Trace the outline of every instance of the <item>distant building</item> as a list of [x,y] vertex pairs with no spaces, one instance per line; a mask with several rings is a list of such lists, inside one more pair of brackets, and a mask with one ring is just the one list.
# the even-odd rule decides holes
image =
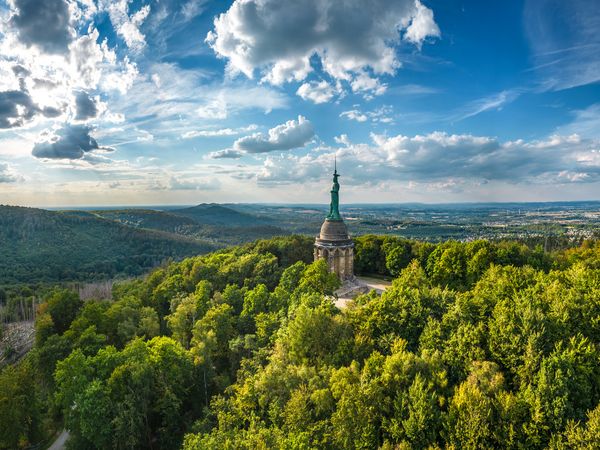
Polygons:
[[322,259],[326,260],[330,271],[337,274],[341,281],[346,281],[355,279],[353,270],[354,260],[354,243],[349,237],[346,226],[339,212],[339,188],[337,168],[335,167],[333,177],[333,184],[331,192],[331,197],[330,210],[321,228],[319,236],[316,238],[314,246],[314,260]]

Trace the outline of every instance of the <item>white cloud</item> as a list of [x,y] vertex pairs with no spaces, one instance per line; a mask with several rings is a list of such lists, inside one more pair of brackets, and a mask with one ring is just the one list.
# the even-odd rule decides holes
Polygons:
[[[157,63],[148,67],[147,73],[152,75],[140,76],[130,90],[126,98],[120,98],[112,102],[130,119],[142,117],[146,119],[160,122],[161,128],[166,129],[165,122],[171,120],[176,122],[174,126],[186,128],[177,134],[197,129],[198,119],[213,121],[223,120],[243,110],[254,109],[268,113],[274,109],[284,108],[288,106],[288,99],[285,94],[276,89],[261,85],[257,86],[249,83],[231,83],[207,82],[204,72],[193,70],[186,70],[169,63]],[[158,90],[155,83],[157,79],[170,81],[162,84]],[[147,95],[150,91],[154,95]]]
[[367,115],[366,115],[359,110],[355,109],[353,110],[345,111],[341,113],[340,114],[339,116],[343,118],[347,118],[348,120],[352,120],[360,122],[366,122],[368,119]]
[[263,166],[257,173],[258,180],[263,183],[291,183],[322,178],[324,174],[322,168],[331,166],[333,155],[337,155],[338,164],[346,169],[342,174],[352,184],[371,184],[381,182],[404,182],[423,183],[439,186],[450,183],[457,189],[463,184],[498,182],[513,184],[525,183],[530,184],[585,183],[600,182],[600,141],[582,139],[577,136],[552,136],[547,139],[538,141],[513,141],[501,142],[492,137],[467,135],[449,135],[441,132],[410,137],[401,135],[394,136],[372,135],[372,143],[352,144],[345,135],[335,139],[342,147],[328,152],[312,153],[303,156],[285,155],[268,157]]
[[142,50],[146,46],[145,36],[140,32],[140,27],[150,12],[150,6],[146,5],[142,7],[134,13],[129,16],[129,5],[132,0],[119,0],[115,1],[109,0],[105,0],[102,6],[107,10],[111,21],[118,35],[122,37],[128,47],[132,50],[137,52]]
[[101,85],[105,90],[112,91],[110,90],[117,91],[122,95],[127,94],[138,77],[139,73],[136,64],[129,61],[128,57],[125,57],[119,70],[114,70],[109,72],[104,75]]
[[231,148],[221,150],[210,153],[206,156],[210,159],[236,159],[248,154],[253,154],[266,153],[276,151],[285,151],[303,147],[311,141],[315,135],[311,122],[302,116],[298,116],[298,120],[290,120],[269,130],[267,136],[262,133],[257,133],[237,139]]
[[469,103],[458,112],[452,119],[458,121],[463,120],[467,118],[472,117],[487,111],[502,109],[503,106],[512,102],[518,98],[523,91],[519,89],[511,89],[509,90],[505,90],[498,93],[475,100]]
[[342,135],[334,137],[334,141],[338,144],[345,145],[343,146],[347,146],[351,145],[350,141],[347,135],[346,134],[342,134]]
[[582,0],[571,0],[567,2],[552,0],[526,0],[523,10],[525,34],[531,47],[535,66],[531,69],[539,76],[539,87],[541,91],[567,89],[600,81],[600,36],[598,32],[600,21],[600,10],[596,1]]
[[[309,0],[301,2],[294,0],[236,0],[229,9],[214,20],[214,29],[208,33],[206,40],[218,56],[228,60],[228,73],[243,73],[251,79],[257,69],[262,73],[262,79],[273,84],[280,84],[291,81],[302,81],[314,70],[310,63],[311,57],[318,57],[325,72],[335,80],[349,82],[354,91],[363,92],[381,93],[385,88],[376,77],[385,74],[392,75],[400,65],[395,49],[400,43],[402,30],[404,30],[404,40],[420,46],[428,36],[439,36],[439,30],[433,19],[433,13],[417,0],[373,0],[366,4],[359,0],[339,2],[335,0]],[[367,68],[374,76],[367,75]]]
[[98,44],[99,31],[92,27],[88,32],[75,40],[70,46],[70,60],[72,69],[70,75],[72,85],[84,89],[92,89],[101,88],[108,91],[117,91],[121,94],[126,94],[138,75],[137,65],[131,62],[126,55],[120,62],[114,50],[109,48],[106,40]]
[[185,21],[188,21],[201,14],[204,12],[208,0],[189,0],[181,6],[181,13],[183,16]]
[[5,183],[12,183],[22,181],[25,179],[19,174],[16,171],[11,165],[5,162],[0,161],[0,184]]
[[[340,113],[339,117],[345,118],[349,120],[353,120],[359,122],[365,122],[370,119],[373,122],[388,123],[392,123],[394,119],[390,116],[394,113],[392,107],[384,105],[372,111],[362,112],[358,109],[349,110],[344,112]],[[356,107],[359,105],[353,105]]]
[[582,110],[577,110],[573,112],[574,117],[573,121],[568,124],[561,126],[557,128],[557,133],[566,135],[575,134],[589,138],[600,138],[600,103],[595,103]]
[[256,130],[258,125],[252,124],[250,126],[234,129],[230,128],[226,128],[209,130],[196,130],[184,132],[181,136],[182,138],[187,139],[198,137],[215,137],[232,136]]
[[419,1],[416,4],[417,11],[408,27],[404,36],[404,39],[415,44],[420,47],[428,36],[436,37],[440,37],[440,31],[434,19],[432,10],[423,6]]
[[[62,0],[51,0],[42,4],[25,0],[19,0],[9,3],[11,9],[8,13],[12,22],[0,35],[0,127],[25,129],[46,126],[50,123],[63,123],[68,120],[111,120],[123,115],[107,111],[107,103],[100,101],[99,92],[103,91],[107,100],[114,90],[124,94],[137,74],[137,67],[126,58],[120,61],[114,50],[110,49],[106,41],[99,43],[99,31],[92,26],[85,23],[95,11],[89,4],[82,10],[77,2],[66,2]],[[50,17],[54,19],[44,30],[39,30]],[[74,26],[84,26],[88,28],[75,30]]]
[[269,130],[267,137],[261,133],[256,133],[236,140],[233,147],[238,151],[250,153],[263,153],[275,151],[284,151],[302,147],[312,140],[315,134],[311,122],[302,116],[298,116],[298,120],[290,120]]
[[193,177],[171,176],[164,188],[168,190],[186,190],[209,191],[218,190],[221,184],[218,179],[214,178],[208,179],[201,178],[201,179]]
[[421,95],[434,94],[439,92],[438,89],[432,87],[415,84],[406,84],[404,85],[399,85],[387,90],[387,94],[406,95]]
[[200,106],[196,109],[196,115],[201,119],[226,119],[228,115],[227,103],[223,96],[216,96],[218,97],[209,100],[204,104]]
[[296,94],[305,100],[309,100],[316,104],[319,104],[328,102],[337,95],[341,93],[341,86],[333,86],[326,81],[323,80],[319,82],[312,81],[302,84],[297,90]]
[[351,83],[351,87],[353,92],[359,92],[364,93],[367,99],[371,99],[374,95],[381,95],[386,92],[387,86],[380,83],[379,79],[371,77],[365,72],[361,72],[353,79]]
[[161,88],[162,83],[161,79],[159,75],[155,73],[151,75],[151,79],[154,84],[157,88]]
[[238,159],[244,156],[244,152],[233,149],[226,149],[212,152],[210,152],[207,156],[208,159]]

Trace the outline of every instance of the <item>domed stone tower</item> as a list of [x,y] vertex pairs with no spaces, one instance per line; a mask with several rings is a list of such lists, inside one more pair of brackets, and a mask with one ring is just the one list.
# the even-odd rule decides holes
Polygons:
[[354,254],[354,243],[349,237],[346,226],[339,212],[339,188],[337,168],[335,166],[333,177],[333,186],[331,192],[331,197],[330,210],[321,228],[319,236],[316,238],[314,248],[314,260],[325,259],[331,272],[337,274],[341,281],[354,280],[353,266]]

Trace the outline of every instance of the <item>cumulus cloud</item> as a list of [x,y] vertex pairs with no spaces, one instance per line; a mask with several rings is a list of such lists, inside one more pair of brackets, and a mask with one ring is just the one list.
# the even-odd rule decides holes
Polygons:
[[[50,0],[41,2],[36,0],[13,0],[8,3],[9,9],[6,29],[0,33],[0,128],[15,128],[35,125],[43,119],[59,119],[63,122],[71,104],[73,113],[71,117],[77,120],[87,120],[96,117],[106,109],[106,105],[87,93],[100,90],[110,94],[112,90],[123,94],[131,85],[137,73],[137,67],[126,58],[119,60],[115,51],[109,48],[106,40],[99,42],[99,31],[87,22],[97,10],[93,2],[78,2],[62,0]],[[86,30],[74,29],[81,26],[87,26]]]
[[0,161],[0,183],[12,183],[22,181],[23,177],[18,174],[8,163]]
[[427,8],[421,3],[417,1],[415,5],[416,7],[416,12],[413,16],[410,24],[407,28],[404,37],[404,39],[420,47],[428,36],[433,36],[440,37],[440,32],[439,28],[435,22],[432,9]]
[[297,90],[296,94],[305,100],[309,100],[316,104],[319,104],[328,102],[336,96],[341,93],[341,89],[339,85],[335,86],[332,85],[326,81],[323,80],[319,82],[312,81],[302,84]]
[[42,141],[35,143],[32,151],[32,155],[38,158],[47,159],[82,159],[87,153],[97,151],[112,151],[112,148],[99,146],[97,141],[90,134],[92,128],[86,125],[78,125],[68,124],[63,127],[51,132],[46,132]]
[[222,150],[216,151],[208,153],[208,158],[213,159],[237,159],[241,158],[244,154],[244,152],[233,149],[226,149]]
[[314,69],[311,64],[311,57],[318,57],[324,71],[332,78],[350,83],[353,91],[370,91],[376,94],[386,88],[375,77],[385,74],[393,74],[400,65],[395,49],[402,39],[420,46],[426,38],[440,35],[431,10],[422,5],[419,0],[373,0],[367,4],[359,0],[338,1],[334,0],[309,0],[301,2],[294,0],[236,0],[227,11],[214,19],[214,29],[208,33],[206,40],[218,56],[227,59],[229,73],[243,73],[251,79],[257,69],[261,72],[263,80],[273,84],[304,80]]
[[234,144],[234,149],[238,151],[249,153],[264,153],[268,152],[289,150],[302,147],[312,140],[315,134],[311,122],[302,116],[298,116],[298,120],[290,120],[269,130],[267,135],[260,133],[256,133],[236,140]]
[[300,115],[297,120],[290,120],[285,123],[270,129],[266,135],[262,133],[257,133],[237,139],[231,148],[221,150],[209,153],[207,157],[211,159],[236,159],[248,154],[255,154],[266,153],[276,151],[285,151],[303,147],[313,139],[315,135],[312,123],[304,117]]
[[86,88],[95,88],[98,84],[102,73],[99,66],[105,59],[112,59],[114,55],[105,47],[103,48],[97,44],[99,33],[95,28],[90,33],[81,36],[70,45],[70,61],[73,68],[78,77],[78,84]]
[[[491,137],[467,135],[450,135],[440,132],[410,137],[401,135],[391,137],[373,134],[371,143],[353,144],[344,136],[336,140],[343,147],[333,150],[346,169],[345,175],[356,184],[399,181],[442,185],[451,181],[456,188],[467,182],[486,183],[492,181],[511,183],[537,183],[544,184],[596,182],[600,181],[600,142],[596,140],[585,140],[576,135],[566,136],[552,136],[545,140],[529,141],[522,140],[501,142]],[[269,157],[257,175],[259,181],[266,183],[281,183],[294,182],[300,179],[318,179],[323,175],[322,171],[310,168],[330,167],[334,152],[310,153],[304,156],[289,155],[278,157]]]
[[378,79],[370,76],[364,72],[360,72],[351,82],[351,87],[353,92],[361,92],[365,93],[367,99],[371,99],[374,95],[381,95],[386,92],[387,86],[381,83]]
[[9,20],[9,24],[15,29],[21,42],[29,47],[35,46],[47,53],[66,53],[69,45],[74,36],[74,31],[71,25],[71,12],[68,3],[64,0],[12,0],[13,13]]

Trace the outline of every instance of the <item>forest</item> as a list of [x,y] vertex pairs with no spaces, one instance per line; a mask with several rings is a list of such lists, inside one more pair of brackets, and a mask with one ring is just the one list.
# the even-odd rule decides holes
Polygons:
[[162,231],[134,228],[81,211],[60,212],[31,208],[0,205],[0,286],[48,283],[82,280],[101,280],[118,276],[124,277],[141,275],[168,258],[180,258],[214,250],[215,246],[208,242]]
[[80,300],[76,293],[58,287],[48,294],[37,312],[35,346],[19,364],[5,367],[0,374],[0,448],[13,449],[47,445],[62,428],[69,430],[68,449],[310,449],[477,449],[481,448],[594,449],[600,441],[600,240],[588,240],[577,246],[551,252],[512,241],[486,241],[429,243],[391,237],[369,235],[356,238],[356,272],[393,279],[392,286],[379,296],[373,292],[358,297],[341,309],[335,308],[333,293],[340,285],[322,261],[312,262],[312,238],[290,236],[261,240],[162,265],[145,276],[115,284],[112,301]]

